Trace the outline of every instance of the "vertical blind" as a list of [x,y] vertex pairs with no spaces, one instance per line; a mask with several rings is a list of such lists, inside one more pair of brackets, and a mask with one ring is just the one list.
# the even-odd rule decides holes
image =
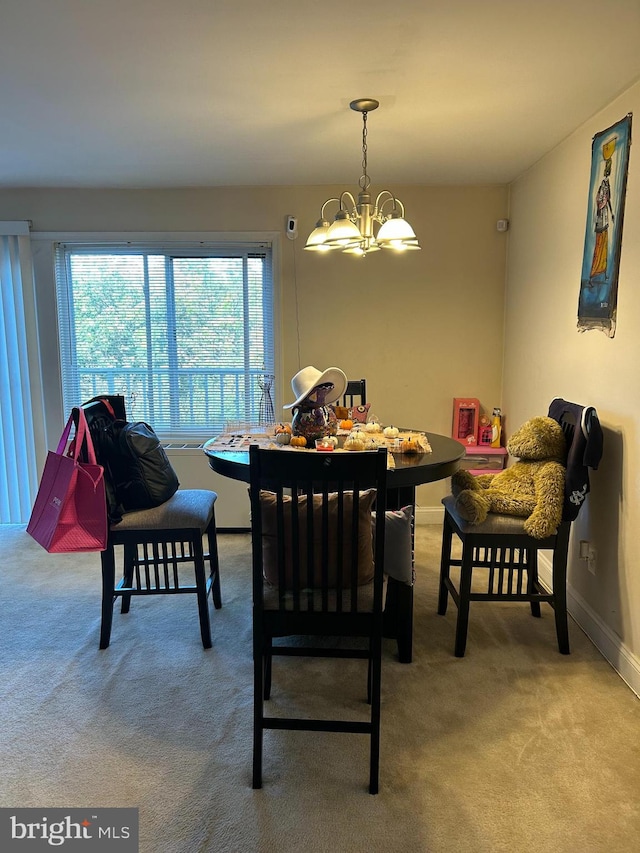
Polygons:
[[[35,327],[35,312],[28,222],[0,222],[0,523],[24,523],[28,520],[37,489],[38,477],[36,458],[32,396],[39,388],[39,374],[37,370],[37,353],[29,359],[29,345],[36,347],[34,340],[29,343],[26,329]],[[33,377],[34,369],[38,375]]]
[[56,281],[64,410],[102,393],[124,394],[129,420],[146,420],[165,439],[205,438],[224,428],[231,421],[258,424],[264,412],[264,387],[273,383],[274,365],[273,282],[270,245],[260,244],[223,246],[211,244],[99,244],[61,243],[56,246]]

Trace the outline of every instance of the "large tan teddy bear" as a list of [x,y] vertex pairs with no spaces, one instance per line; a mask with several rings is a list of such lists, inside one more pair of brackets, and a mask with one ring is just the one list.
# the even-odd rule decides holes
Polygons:
[[467,521],[474,524],[483,522],[489,512],[507,514],[526,518],[524,529],[531,536],[542,539],[553,534],[561,521],[564,495],[566,446],[564,434],[559,424],[551,418],[543,416],[533,418],[520,427],[508,440],[507,449],[512,456],[518,457],[518,461],[498,474],[471,475],[468,471],[460,470],[452,476],[452,489],[458,514]]

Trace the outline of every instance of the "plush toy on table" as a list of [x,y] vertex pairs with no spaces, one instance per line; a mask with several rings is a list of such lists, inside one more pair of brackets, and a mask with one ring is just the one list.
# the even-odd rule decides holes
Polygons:
[[464,470],[457,471],[452,478],[452,492],[456,500],[456,510],[463,519],[473,524],[482,523],[490,512],[511,515],[525,518],[524,531],[535,538],[542,539],[553,534],[561,521],[564,495],[566,447],[565,436],[559,424],[551,418],[542,416],[530,419],[510,437],[507,446],[510,455],[518,457],[518,461],[500,473],[475,476]]

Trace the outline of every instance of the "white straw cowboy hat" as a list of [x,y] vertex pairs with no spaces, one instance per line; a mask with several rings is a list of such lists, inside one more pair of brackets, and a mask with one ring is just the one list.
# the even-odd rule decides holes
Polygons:
[[345,373],[337,367],[328,368],[323,372],[312,366],[307,366],[294,375],[291,381],[292,390],[296,398],[294,402],[283,407],[288,410],[299,404],[319,386],[328,383],[333,384],[334,388],[329,390],[324,400],[324,404],[328,405],[334,402],[344,395],[347,385],[347,378]]

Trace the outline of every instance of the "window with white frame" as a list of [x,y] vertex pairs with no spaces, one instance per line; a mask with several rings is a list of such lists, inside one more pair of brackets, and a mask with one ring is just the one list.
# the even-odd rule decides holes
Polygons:
[[164,440],[200,439],[218,433],[231,421],[253,424],[273,420],[274,328],[272,258],[270,245],[164,244],[160,245],[60,243],[56,247],[56,284],[64,411],[102,393],[124,394],[129,420],[147,420]]

